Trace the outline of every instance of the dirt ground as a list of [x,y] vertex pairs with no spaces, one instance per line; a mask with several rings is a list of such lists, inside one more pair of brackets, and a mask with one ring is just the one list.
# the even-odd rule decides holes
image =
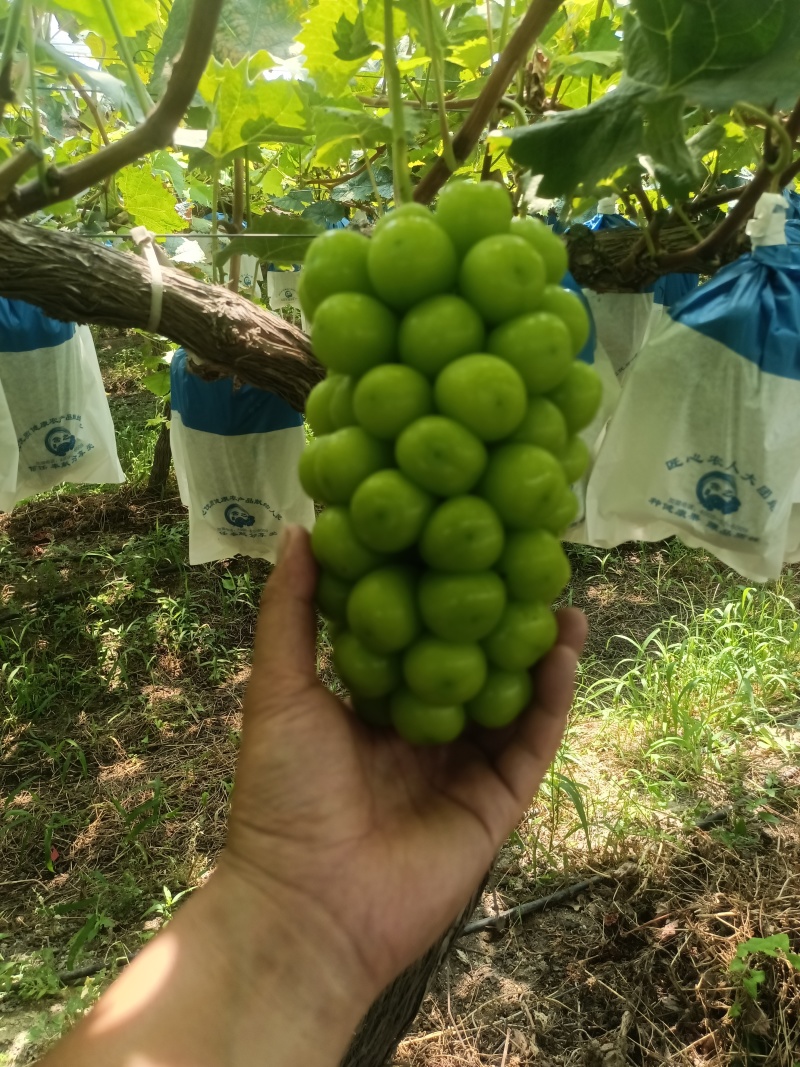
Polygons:
[[[771,961],[757,1002],[742,997],[727,969],[733,947],[751,937],[767,937],[781,929],[800,937],[800,822],[796,817],[734,848],[722,842],[718,831],[695,831],[681,849],[668,844],[608,872],[608,878],[566,903],[517,923],[503,932],[488,931],[464,936],[426,1001],[413,1031],[395,1061],[404,1067],[470,1067],[497,1063],[507,1067],[612,1067],[671,1064],[689,1067],[755,1064],[790,1067],[800,1062],[800,974],[786,963]],[[595,875],[590,869],[570,872],[564,884]],[[503,858],[497,871],[500,881],[515,868]],[[500,893],[500,907],[514,906],[517,896]],[[739,999],[743,1014],[732,1020],[729,1009]],[[786,778],[789,787],[800,787],[800,771]],[[483,903],[489,915],[495,903],[490,892]]]

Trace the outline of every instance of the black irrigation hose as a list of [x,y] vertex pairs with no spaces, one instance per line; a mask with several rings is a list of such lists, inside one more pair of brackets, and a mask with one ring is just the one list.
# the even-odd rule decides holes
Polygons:
[[[106,969],[110,964],[105,961],[93,961],[75,969],[57,972],[56,976],[61,985],[68,985],[92,976]],[[7,991],[12,993],[19,992],[24,986],[23,982],[12,982],[7,988]],[[124,966],[132,962],[134,956],[129,957],[122,957],[114,961]]]
[[[501,930],[506,928],[513,919],[541,912],[552,906],[574,898],[600,882],[618,880],[630,871],[631,865],[627,863],[612,871],[597,875],[557,890],[547,896],[533,900],[468,924],[461,933],[468,934],[492,928]],[[725,821],[733,809],[729,807],[712,811],[694,824],[695,829],[706,830]]]
[[556,891],[545,897],[536,899],[507,910],[469,924],[463,929],[463,934],[470,934],[490,928],[503,929],[511,919],[534,913],[540,912],[551,906],[571,899],[579,895],[587,889],[600,882],[612,879],[617,872],[609,872],[579,882]]

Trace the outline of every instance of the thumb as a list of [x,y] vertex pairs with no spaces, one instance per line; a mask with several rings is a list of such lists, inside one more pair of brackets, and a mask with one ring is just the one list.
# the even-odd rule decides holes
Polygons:
[[256,633],[250,689],[255,689],[257,697],[261,686],[273,690],[279,686],[285,691],[302,688],[316,681],[316,618],[313,599],[318,569],[312,555],[308,532],[300,526],[286,526],[282,531],[278,549],[278,562],[269,578],[262,597]]

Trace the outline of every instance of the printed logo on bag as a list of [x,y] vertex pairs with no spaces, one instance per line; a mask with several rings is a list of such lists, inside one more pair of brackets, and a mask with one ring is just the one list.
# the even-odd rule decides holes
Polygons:
[[[734,459],[729,462],[718,454],[708,456],[696,452],[691,455],[677,456],[665,461],[665,467],[676,478],[670,485],[671,494],[666,500],[652,496],[648,502],[651,506],[721,537],[756,543],[762,540],[766,518],[764,514],[765,507],[771,514],[778,506],[779,500],[774,490],[757,475]],[[697,478],[698,468],[711,467]]]
[[20,450],[27,445],[23,462],[32,473],[67,468],[76,463],[88,453],[95,449],[95,445],[81,438],[80,433],[84,428],[81,414],[65,414],[44,420],[29,428],[18,438],[17,443]]
[[252,539],[264,539],[277,536],[278,526],[283,516],[268,503],[258,498],[229,495],[212,499],[201,508],[201,517],[215,528],[217,534],[222,537],[242,537]]
[[239,504],[230,504],[224,511],[225,520],[231,525],[238,528],[249,527],[255,525],[255,517]]
[[49,431],[45,438],[45,446],[48,451],[54,455],[61,457],[73,450],[76,444],[76,437],[66,428],[60,426]]
[[279,296],[287,301],[291,301],[295,295],[295,290],[291,288],[287,287],[279,291]]
[[718,471],[712,471],[702,476],[697,484],[696,495],[702,506],[709,511],[719,511],[724,515],[733,514],[741,508],[741,502],[737,495],[737,487],[735,478],[727,473]]

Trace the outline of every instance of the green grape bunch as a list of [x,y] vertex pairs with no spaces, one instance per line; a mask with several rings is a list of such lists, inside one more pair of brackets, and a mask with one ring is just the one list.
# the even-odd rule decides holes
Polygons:
[[496,729],[510,724],[532,700],[531,668],[554,645],[558,628],[550,605],[570,580],[570,565],[559,541],[576,514],[577,502],[569,487],[583,474],[589,457],[578,432],[590,423],[599,407],[602,385],[592,369],[575,358],[589,338],[589,319],[577,295],[559,286],[568,266],[565,246],[544,224],[529,218],[514,218],[508,193],[497,184],[462,181],[443,189],[435,213],[418,204],[403,205],[381,218],[370,237],[348,230],[331,231],[313,241],[300,279],[300,299],[311,326],[312,349],[328,373],[308,397],[306,417],[315,437],[300,458],[300,479],[308,494],[325,505],[310,539],[320,569],[316,601],[332,636],[336,670],[350,691],[355,712],[373,726],[389,727],[414,744],[440,744],[455,740],[470,723]]

